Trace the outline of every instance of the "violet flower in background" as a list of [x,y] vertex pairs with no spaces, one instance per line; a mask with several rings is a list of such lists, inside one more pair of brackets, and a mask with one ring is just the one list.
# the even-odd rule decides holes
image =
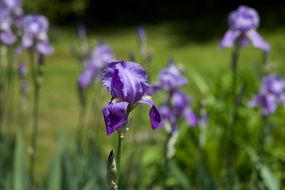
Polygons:
[[170,63],[167,68],[160,71],[159,74],[158,79],[160,80],[154,84],[154,88],[157,90],[160,89],[162,90],[171,92],[176,90],[185,85],[188,83],[187,79],[182,75],[180,71],[174,64],[175,63]]
[[234,47],[232,46],[246,47],[250,41],[254,47],[262,49],[265,53],[270,51],[270,46],[262,37],[256,30],[259,25],[260,20],[259,17],[258,13],[253,9],[249,7],[245,6],[239,6],[237,10],[231,12],[228,18],[229,29],[225,34],[223,38],[220,43],[221,47]]
[[22,10],[22,5],[21,0],[0,0],[0,10],[2,11],[4,9],[10,13],[8,14],[12,14],[10,15],[17,17],[21,16],[23,11]]
[[147,90],[149,87],[147,80],[147,75],[145,71],[139,64],[133,62],[120,61],[116,62],[112,62],[105,68],[102,79],[103,84],[107,89],[112,96],[112,101],[105,106],[103,110],[104,121],[105,121],[107,135],[111,134],[116,130],[124,130],[123,126],[127,125],[129,113],[139,104],[146,104],[150,106],[149,116],[152,129],[155,130],[158,128],[161,121],[160,115],[153,101],[150,96],[146,95]]
[[22,36],[21,45],[19,49],[21,52],[24,48],[25,49],[35,48],[39,53],[46,55],[53,53],[53,49],[49,42],[47,34],[49,25],[47,18],[41,15],[26,15],[21,19],[20,26],[22,30]]
[[166,123],[170,124],[171,128],[171,133],[177,129],[177,123],[183,118],[185,118],[189,126],[196,126],[198,123],[198,119],[196,115],[189,106],[191,102],[189,97],[187,97],[184,93],[180,91],[180,88],[188,83],[187,79],[183,76],[181,72],[175,65],[172,61],[167,68],[162,70],[159,72],[158,81],[152,85],[148,91],[149,94],[155,94],[159,89],[167,93],[167,98],[166,102],[159,107],[159,111],[162,116],[162,124],[164,127]]
[[162,123],[160,123],[164,126],[168,123],[171,127],[171,131],[175,131],[177,128],[177,123],[178,123],[180,119],[184,118],[189,126],[196,126],[198,123],[197,117],[190,107],[190,102],[191,104],[190,98],[186,96],[183,92],[178,91],[171,94],[170,101],[171,102],[163,104],[159,107],[159,111],[162,117]]
[[91,85],[94,79],[101,74],[104,69],[108,63],[115,61],[115,57],[113,53],[111,48],[105,44],[99,44],[98,47],[93,50],[89,56],[85,59],[84,64],[84,69],[78,78],[78,84],[81,89],[83,89]]
[[11,28],[12,24],[12,19],[9,13],[6,9],[0,9],[0,44],[9,45],[15,43],[16,39],[15,35],[13,33]]
[[277,75],[272,74],[268,76],[263,78],[262,82],[262,86],[259,92],[254,96],[252,100],[248,103],[249,107],[258,107],[258,106],[262,108],[262,113],[265,117],[273,113],[277,110],[278,104],[280,104],[281,103],[284,107],[285,87],[285,80]]

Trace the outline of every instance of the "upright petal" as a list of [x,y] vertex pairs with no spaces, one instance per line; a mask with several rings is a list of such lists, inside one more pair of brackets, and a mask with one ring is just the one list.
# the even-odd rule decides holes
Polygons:
[[268,115],[275,112],[277,108],[277,100],[276,96],[275,96],[271,94],[265,94],[262,96],[263,106],[263,115]]
[[146,104],[150,106],[151,106],[149,113],[149,116],[151,124],[152,129],[155,130],[159,128],[160,126],[161,121],[161,117],[159,112],[155,105],[154,104],[154,103],[151,97],[149,96],[143,96],[141,100],[138,103]]
[[121,61],[117,62],[113,62],[108,65],[105,70],[103,74],[103,85],[107,87],[108,91],[111,93],[114,98],[119,98],[124,100],[130,103],[131,104],[133,104],[140,100],[145,93],[148,88],[147,79],[147,75],[143,68],[139,65],[133,62],[130,62]]
[[249,38],[252,43],[254,47],[259,48],[266,52],[269,52],[270,50],[270,46],[261,36],[257,31],[252,29],[253,30],[248,31],[246,34],[248,38]]
[[118,129],[127,123],[127,112],[128,102],[119,102],[117,103],[110,103],[106,105],[103,109],[103,113],[106,129],[107,135],[111,135],[114,131]]
[[7,45],[11,45],[11,44],[15,43],[16,39],[15,35],[13,34],[11,30],[5,30],[7,31],[0,32],[0,42]]

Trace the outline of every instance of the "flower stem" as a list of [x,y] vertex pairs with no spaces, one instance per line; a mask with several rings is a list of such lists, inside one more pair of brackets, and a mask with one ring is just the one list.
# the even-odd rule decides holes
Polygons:
[[235,144],[234,140],[235,136],[235,129],[236,127],[239,103],[237,92],[238,82],[238,60],[240,47],[237,45],[235,45],[232,54],[231,62],[232,82],[232,90],[231,88],[232,95],[232,102],[233,104],[230,123],[228,131],[227,140],[227,147],[226,172],[226,180],[230,188],[231,187],[232,187],[234,182],[233,169],[232,164],[233,166],[233,158],[235,158]]
[[[265,149],[267,138],[269,134],[268,129],[269,125],[268,127],[268,117],[266,116],[262,116],[261,122],[262,121],[261,127],[259,144],[260,145],[258,154],[259,156],[259,163],[262,165],[264,161],[264,155]],[[263,180],[262,179],[260,171],[258,177],[258,181],[257,188]]]
[[30,178],[32,189],[34,189],[35,185],[34,173],[35,169],[36,156],[36,152],[37,132],[38,127],[39,109],[39,101],[40,81],[40,74],[39,65],[36,65],[35,62],[35,52],[36,51],[32,50],[30,52],[30,60],[32,71],[32,76],[34,88],[33,108],[33,122],[31,147],[30,167],[29,170],[30,174]]
[[165,154],[164,168],[163,175],[163,189],[166,190],[168,189],[167,182],[169,171],[169,163],[170,159],[168,155],[168,145],[173,133],[171,132],[167,134],[167,138],[166,138],[164,150]]
[[2,126],[4,110],[4,78],[1,77],[5,74],[4,73],[3,59],[4,55],[2,49],[3,48],[1,44],[0,46],[0,135],[2,132]]
[[116,159],[117,173],[117,185],[119,185],[120,170],[121,156],[122,148],[122,144],[124,137],[124,136],[118,129],[118,140],[117,155]]

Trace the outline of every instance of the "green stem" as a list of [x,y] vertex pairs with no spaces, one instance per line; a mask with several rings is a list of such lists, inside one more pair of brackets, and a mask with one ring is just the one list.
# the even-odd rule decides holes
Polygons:
[[121,157],[122,148],[122,144],[124,137],[118,129],[118,140],[117,155],[116,159],[117,173],[117,185],[119,186],[120,171]]
[[170,131],[167,135],[167,137],[165,143],[164,149],[165,157],[164,165],[163,178],[163,189],[166,190],[168,189],[167,182],[169,171],[169,166],[170,158],[168,156],[168,145],[173,133],[171,132]]
[[37,133],[38,128],[39,110],[39,101],[40,81],[39,74],[40,74],[39,65],[36,65],[35,62],[35,52],[36,51],[32,50],[30,52],[30,60],[32,71],[32,76],[34,88],[33,110],[32,136],[31,145],[32,151],[30,159],[30,170],[29,168],[31,184],[32,188],[34,188],[35,184],[35,178],[34,178],[36,158],[36,153]]
[[0,135],[2,132],[2,124],[3,120],[4,108],[4,78],[1,77],[4,75],[3,69],[4,71],[3,60],[2,45],[0,45]]
[[[79,151],[80,153],[82,148],[83,138],[85,125],[86,111],[87,113],[86,107],[87,109],[86,103],[82,103],[80,107],[79,119],[78,130],[78,145]],[[85,96],[84,98],[86,98]]]
[[235,156],[235,144],[234,140],[235,136],[235,130],[237,121],[239,102],[237,93],[238,81],[238,60],[240,47],[237,45],[235,45],[232,54],[231,64],[232,80],[232,90],[231,88],[232,96],[232,102],[233,104],[230,123],[229,128],[227,131],[228,135],[227,136],[227,147],[226,172],[226,182],[228,185],[228,187],[232,187],[234,182],[233,183],[234,178],[233,173],[233,169],[232,165],[233,163],[233,159]]

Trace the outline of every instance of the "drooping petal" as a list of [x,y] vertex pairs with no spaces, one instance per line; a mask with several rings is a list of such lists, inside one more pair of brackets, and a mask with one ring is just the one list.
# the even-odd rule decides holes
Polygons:
[[251,107],[255,107],[261,104],[261,99],[259,94],[258,94],[252,98],[248,103],[248,106]]
[[191,109],[187,107],[187,108],[184,109],[183,114],[188,124],[188,125],[192,126],[196,126],[198,124],[198,120],[196,115]]
[[278,101],[276,96],[272,94],[262,92],[258,94],[247,104],[251,107],[255,107],[260,106],[262,109],[262,114],[264,115],[268,115],[275,112],[277,108],[277,101]]
[[120,102],[116,103],[110,103],[106,105],[103,109],[103,113],[106,129],[107,135],[111,135],[114,131],[118,129],[127,123],[127,108],[129,104],[128,102]]
[[275,96],[270,94],[267,94],[262,96],[263,104],[263,115],[268,115],[275,112],[277,108],[277,100]]
[[45,55],[51,54],[53,52],[53,48],[49,43],[49,42],[45,40],[46,41],[42,41],[38,42],[36,47],[38,52],[39,52]]
[[261,36],[256,30],[251,30],[246,33],[246,34],[248,38],[249,38],[252,43],[254,47],[259,48],[266,52],[269,52],[270,50],[270,46]]
[[233,47],[237,38],[239,34],[239,32],[238,31],[228,30],[224,35],[224,36],[220,42],[220,46],[223,48]]
[[154,103],[151,97],[149,96],[143,96],[141,100],[138,101],[138,103],[146,104],[150,106],[151,106],[149,113],[149,116],[151,124],[152,129],[155,130],[159,128],[160,126],[161,121],[161,117],[159,112],[155,105],[154,104]]
[[0,42],[7,45],[11,45],[11,44],[15,43],[16,39],[15,35],[13,34],[11,30],[7,30],[0,33]]
[[133,62],[130,62],[120,61],[118,62],[113,62],[108,65],[105,69],[104,73],[103,74],[103,84],[113,96],[113,98],[119,98],[124,100],[132,104],[140,100],[145,93],[148,88],[147,79],[147,75],[143,68],[139,65]]

